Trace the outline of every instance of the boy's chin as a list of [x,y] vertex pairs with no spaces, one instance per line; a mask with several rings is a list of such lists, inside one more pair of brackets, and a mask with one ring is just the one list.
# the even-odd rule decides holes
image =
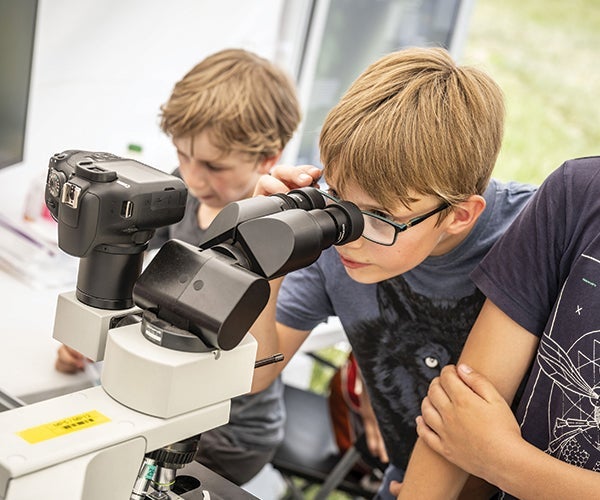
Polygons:
[[368,285],[371,284],[375,284],[390,278],[394,276],[383,275],[383,273],[375,273],[371,270],[365,269],[351,269],[345,268],[346,272],[351,279],[359,283]]

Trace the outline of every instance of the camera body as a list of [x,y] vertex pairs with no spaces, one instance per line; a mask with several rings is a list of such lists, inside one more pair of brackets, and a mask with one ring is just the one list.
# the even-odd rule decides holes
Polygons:
[[58,225],[58,246],[67,253],[80,258],[76,291],[77,299],[90,306],[105,309],[126,309],[133,306],[132,289],[142,270],[143,254],[156,228],[172,224],[182,219],[186,207],[187,189],[182,180],[134,160],[121,158],[109,153],[68,150],[52,156],[49,162],[45,194],[45,203]]
[[45,194],[45,202],[54,219],[58,222],[58,241],[61,249],[74,256],[85,257],[100,245],[121,246],[132,252],[144,250],[146,244],[153,235],[156,228],[175,223],[183,218],[188,190],[180,179],[131,159],[124,159],[109,153],[69,150],[52,156],[49,162]]

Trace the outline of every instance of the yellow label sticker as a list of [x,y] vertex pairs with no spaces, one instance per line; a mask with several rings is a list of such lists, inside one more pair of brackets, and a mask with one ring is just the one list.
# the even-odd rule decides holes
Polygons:
[[88,412],[72,416],[17,432],[18,435],[29,443],[34,444],[81,430],[105,423],[110,422],[110,419],[96,410],[93,410]]

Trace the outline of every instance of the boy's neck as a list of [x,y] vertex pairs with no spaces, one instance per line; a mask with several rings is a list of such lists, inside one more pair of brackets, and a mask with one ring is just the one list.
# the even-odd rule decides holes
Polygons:
[[211,224],[218,214],[222,208],[211,207],[205,204],[200,204],[197,215],[197,222],[200,229],[205,230]]
[[473,228],[474,224],[463,231],[459,232],[461,233],[453,234],[443,233],[438,243],[430,255],[433,256],[440,256],[448,253],[454,249],[462,243],[467,237],[470,233]]

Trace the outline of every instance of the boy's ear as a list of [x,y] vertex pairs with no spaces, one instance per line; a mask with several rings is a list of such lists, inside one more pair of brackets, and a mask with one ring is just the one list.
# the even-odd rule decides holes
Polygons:
[[451,218],[449,224],[446,229],[447,233],[456,234],[472,228],[479,217],[486,207],[486,200],[480,195],[471,195],[468,199],[452,207],[452,210],[449,216]]
[[268,174],[272,167],[276,165],[279,161],[282,155],[282,152],[280,152],[276,155],[271,157],[264,158],[258,165],[259,173],[264,174]]

